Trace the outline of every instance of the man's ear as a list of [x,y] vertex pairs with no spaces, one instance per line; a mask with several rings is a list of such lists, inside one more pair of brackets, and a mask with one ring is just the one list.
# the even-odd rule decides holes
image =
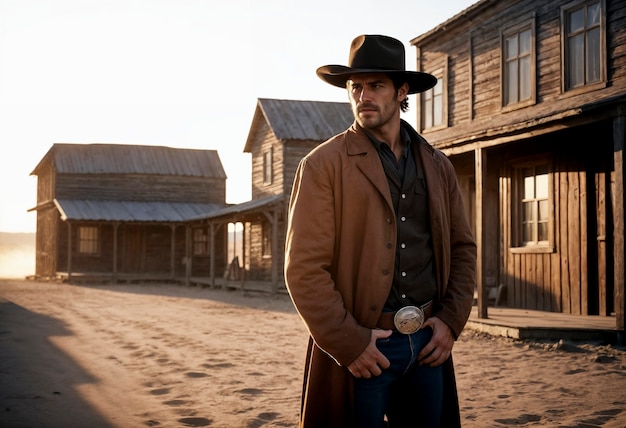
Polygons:
[[398,101],[402,101],[407,98],[408,94],[409,87],[408,83],[405,82],[405,83],[401,85],[398,89]]

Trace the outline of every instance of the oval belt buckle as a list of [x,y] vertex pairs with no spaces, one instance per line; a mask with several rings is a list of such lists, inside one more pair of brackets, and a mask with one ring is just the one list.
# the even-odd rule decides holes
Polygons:
[[424,313],[421,308],[414,306],[405,306],[396,312],[394,319],[394,324],[399,332],[405,334],[411,334],[417,332],[421,327],[424,321]]

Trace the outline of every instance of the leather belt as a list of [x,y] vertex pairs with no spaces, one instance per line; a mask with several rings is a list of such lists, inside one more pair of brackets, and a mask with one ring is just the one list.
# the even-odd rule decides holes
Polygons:
[[[382,329],[387,330],[392,330],[397,331],[398,329],[394,320],[398,312],[403,311],[400,308],[400,311],[390,312],[383,312],[380,317],[375,327]],[[432,300],[424,304],[419,307],[423,312],[424,317],[423,321],[431,317],[434,311],[434,307],[433,300]]]

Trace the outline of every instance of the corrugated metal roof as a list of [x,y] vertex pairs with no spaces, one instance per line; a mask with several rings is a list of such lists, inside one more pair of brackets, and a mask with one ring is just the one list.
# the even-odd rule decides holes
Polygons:
[[114,201],[92,200],[54,200],[54,203],[60,212],[62,220],[107,221],[144,222],[182,222],[208,214],[223,207],[223,205],[215,204],[158,202]]
[[259,98],[258,106],[275,135],[278,139],[305,140],[323,141],[347,129],[352,123],[354,119],[349,103],[312,101],[269,99]]
[[189,220],[199,220],[210,219],[237,214],[254,211],[281,201],[284,199],[284,195],[280,194],[256,199],[227,207],[225,207],[197,217]]
[[269,99],[259,98],[258,104],[276,137],[282,140],[288,139],[297,140],[312,140],[323,141],[347,129],[355,121],[349,103],[312,101]]
[[54,144],[32,173],[37,176],[38,169],[45,163],[52,161],[58,173],[95,174],[146,174],[208,177],[221,179],[225,179],[226,175],[218,154],[216,150],[202,150],[173,148],[161,146],[122,145],[117,144]]

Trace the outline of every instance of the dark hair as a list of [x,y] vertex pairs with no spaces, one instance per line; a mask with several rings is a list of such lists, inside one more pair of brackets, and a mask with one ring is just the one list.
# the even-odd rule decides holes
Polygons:
[[[392,80],[394,87],[396,91],[397,92],[400,87],[405,83],[407,83],[405,79],[400,75],[396,74],[389,74],[389,78]],[[409,109],[408,95],[401,103],[400,108],[403,113],[407,112]]]

